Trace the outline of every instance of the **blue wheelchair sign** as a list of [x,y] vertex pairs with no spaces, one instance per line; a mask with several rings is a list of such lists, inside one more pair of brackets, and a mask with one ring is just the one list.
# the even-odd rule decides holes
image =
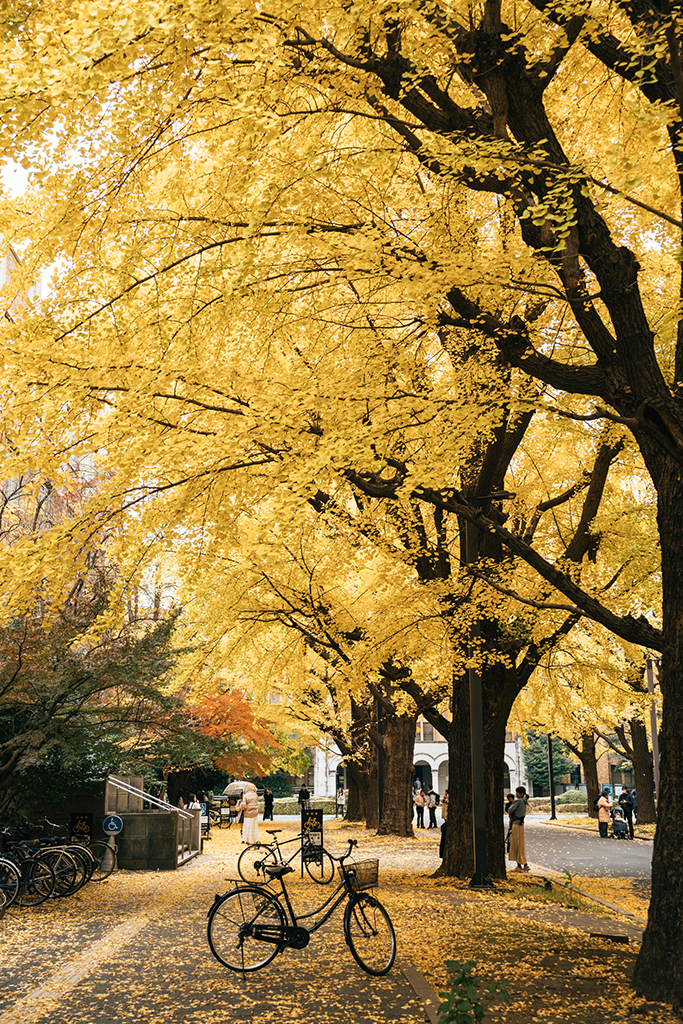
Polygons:
[[104,833],[108,835],[115,835],[121,832],[123,828],[123,820],[117,815],[112,814],[105,818],[102,825]]

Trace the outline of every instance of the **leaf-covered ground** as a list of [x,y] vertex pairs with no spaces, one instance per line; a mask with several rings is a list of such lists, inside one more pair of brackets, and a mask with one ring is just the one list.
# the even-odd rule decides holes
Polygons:
[[[206,914],[216,893],[228,888],[241,847],[238,828],[215,830],[204,854],[175,873],[119,872],[105,883],[93,884],[74,897],[31,911],[10,910],[0,924],[0,1024],[99,1024],[199,1022],[217,1024],[238,1021],[332,1024],[371,1024],[388,1020],[416,1024],[425,1020],[422,1005],[397,968],[385,980],[368,977],[355,965],[343,941],[340,912],[300,951],[287,950],[266,969],[243,980],[213,959],[206,943]],[[638,946],[592,937],[576,924],[607,933],[627,927],[605,908],[592,919],[553,901],[565,896],[557,879],[552,902],[543,903],[543,880],[516,879],[493,892],[477,893],[458,881],[430,878],[439,863],[437,835],[425,834],[411,840],[372,836],[363,829],[337,823],[326,825],[326,844],[334,854],[343,852],[348,836],[360,840],[356,858],[380,858],[380,897],[391,914],[397,932],[400,962],[413,964],[438,992],[446,981],[445,959],[476,960],[478,973],[487,981],[511,980],[511,1005],[496,1004],[485,1020],[509,1024],[564,1024],[635,1020],[670,1024],[681,1019],[661,1004],[646,1006],[631,995],[628,984]],[[599,880],[599,895],[643,917],[648,895],[625,879]],[[305,911],[320,902],[327,891],[296,873],[288,877],[295,907]],[[573,882],[587,893],[594,882],[583,877]],[[294,834],[295,822],[282,824],[285,834]]]

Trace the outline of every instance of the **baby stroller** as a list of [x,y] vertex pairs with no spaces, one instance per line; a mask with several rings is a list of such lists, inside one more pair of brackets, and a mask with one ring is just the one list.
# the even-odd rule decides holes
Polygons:
[[628,839],[629,837],[628,825],[620,809],[616,808],[612,813],[612,834],[614,839]]

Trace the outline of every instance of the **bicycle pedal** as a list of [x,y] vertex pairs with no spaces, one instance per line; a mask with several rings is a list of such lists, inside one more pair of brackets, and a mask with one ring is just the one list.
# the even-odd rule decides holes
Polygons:
[[306,928],[299,926],[288,928],[288,937],[286,943],[288,947],[296,949],[303,949],[309,944],[310,938],[310,933]]

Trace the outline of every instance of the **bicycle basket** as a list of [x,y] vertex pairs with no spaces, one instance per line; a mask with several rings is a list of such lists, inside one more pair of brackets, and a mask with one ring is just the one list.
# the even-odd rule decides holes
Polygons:
[[378,872],[379,860],[368,860],[349,864],[344,866],[344,872],[352,888],[357,891],[373,888],[378,885]]

